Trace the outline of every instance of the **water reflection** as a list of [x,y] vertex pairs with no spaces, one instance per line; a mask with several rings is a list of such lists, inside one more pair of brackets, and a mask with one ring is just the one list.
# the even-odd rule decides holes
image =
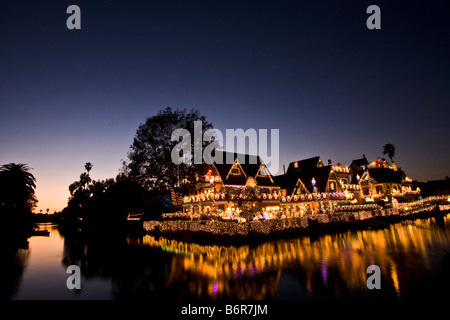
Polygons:
[[[126,235],[98,234],[100,233],[90,234],[69,233],[65,235],[63,262],[64,266],[75,264],[80,267],[82,276],[82,285],[100,278],[109,280],[111,284],[111,290],[109,298],[116,299],[145,298],[159,298],[172,293],[165,290],[165,280],[167,276],[167,269],[170,257],[157,248],[128,246]],[[105,292],[100,292],[96,299],[105,299]],[[82,292],[87,291],[82,288]]]
[[[29,249],[2,250],[2,263],[7,266],[9,275],[2,286],[2,297],[18,299],[171,299],[196,298],[219,299],[227,298],[246,299],[379,299],[440,298],[449,297],[450,273],[450,221],[450,214],[446,217],[401,222],[383,229],[341,232],[313,237],[305,236],[295,239],[271,241],[257,245],[227,246],[197,244],[148,236],[132,237],[128,234],[67,232],[51,225],[49,237],[31,237]],[[65,284],[67,279],[66,268],[73,263],[81,267],[82,287],[80,292],[68,290]],[[373,263],[381,268],[381,290],[368,290],[366,284],[366,268]]]
[[2,246],[1,253],[1,259],[3,274],[1,289],[1,300],[9,299],[16,294],[19,288],[21,282],[24,269],[26,264],[29,257],[29,250],[15,246],[10,246]]
[[[442,261],[447,249],[450,251],[449,218],[446,217],[437,223],[435,219],[409,221],[396,224],[380,230],[351,231],[320,236],[316,238],[306,237],[295,239],[274,241],[255,246],[230,246],[200,245],[161,238],[157,239],[147,234],[138,245],[159,248],[172,255],[170,274],[166,282],[167,287],[178,287],[181,281],[186,283],[186,295],[215,298],[260,299],[269,298],[371,298],[378,297],[389,298],[424,297],[437,296],[446,292],[436,292],[438,271],[443,268]],[[382,290],[368,290],[366,284],[366,268],[373,263],[380,267],[382,275]]]
[[15,223],[4,223],[4,229],[0,234],[0,259],[2,267],[2,276],[0,290],[1,299],[9,299],[16,294],[20,286],[22,279],[24,270],[29,259],[28,243],[27,239],[31,230],[27,225],[22,226]]

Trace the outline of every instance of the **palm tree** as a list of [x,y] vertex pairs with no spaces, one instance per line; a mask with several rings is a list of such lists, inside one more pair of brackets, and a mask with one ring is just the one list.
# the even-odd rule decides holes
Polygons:
[[27,209],[31,211],[36,206],[37,200],[35,196],[36,180],[32,173],[30,173],[31,168],[26,164],[18,163],[20,164],[11,163],[0,166],[0,205],[9,208],[15,208],[22,211]]
[[383,146],[383,154],[387,154],[392,162],[393,162],[393,158],[395,154],[395,149],[396,149],[394,145],[390,143],[388,143]]
[[92,163],[88,162],[85,164],[85,169],[87,172],[88,177],[89,175],[89,173],[93,166]]

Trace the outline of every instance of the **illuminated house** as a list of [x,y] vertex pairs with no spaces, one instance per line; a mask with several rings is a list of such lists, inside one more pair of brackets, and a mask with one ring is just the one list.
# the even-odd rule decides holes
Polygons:
[[[240,212],[242,204],[249,205],[252,211],[258,211],[269,206],[276,206],[279,204],[278,193],[279,187],[275,184],[272,176],[259,156],[255,156],[224,152],[217,152],[216,156],[221,157],[224,163],[213,163],[204,178],[201,178],[197,184],[197,194],[184,197],[183,204],[183,212],[194,213],[207,213],[216,212],[235,211]],[[234,159],[232,163],[226,163],[227,157]],[[256,190],[252,193],[247,191],[251,189]],[[255,188],[245,188],[247,187],[257,187]]]
[[333,166],[330,160],[325,167],[321,158],[319,156],[290,163],[285,174],[274,177],[276,184],[280,185],[281,201],[281,209],[288,214],[295,216],[299,213],[301,215],[310,210],[319,209],[330,209],[334,206],[338,205],[344,201],[353,200],[355,192],[359,192],[359,185],[355,184],[350,184],[350,169],[341,165]]
[[287,171],[283,175],[272,176],[263,162],[259,157],[233,153],[221,152],[224,162],[227,155],[233,160],[228,163],[217,163],[211,165],[207,174],[199,179],[196,189],[196,194],[183,197],[183,213],[196,214],[206,214],[239,213],[243,211],[260,212],[281,212],[286,216],[302,216],[306,213],[320,209],[326,210],[349,204],[361,204],[378,200],[388,202],[392,200],[389,196],[395,197],[401,202],[416,200],[420,193],[419,189],[413,189],[412,180],[406,177],[405,173],[394,165],[390,167],[387,165],[379,166],[375,162],[369,163],[365,157],[352,161],[350,167],[339,164],[334,166],[329,159],[327,166],[319,156],[289,163]]
[[394,162],[390,167],[386,162],[384,165],[379,165],[375,162],[369,163],[365,157],[362,159],[354,160],[350,166],[352,171],[353,181],[357,182],[361,185],[362,197],[369,200],[380,198],[387,200],[386,196],[392,196],[397,198],[402,201],[411,201],[416,200],[420,194],[420,189],[416,188],[413,188],[413,181],[407,177],[405,173],[402,169],[397,167]]
[[390,168],[378,167],[373,167],[364,172],[360,181],[362,189],[363,196],[379,196],[389,194],[393,194],[393,195],[402,193],[402,183],[406,177],[405,173],[401,170],[395,170]]
[[[284,175],[274,177],[282,190],[282,195],[286,196],[305,195],[317,193],[320,194],[329,194],[334,195],[335,198],[344,198],[345,191],[350,188],[346,187],[350,184],[350,171],[348,167],[344,167],[340,165],[334,166],[331,163],[325,166],[319,156],[312,158],[296,161],[289,164],[287,171]],[[355,191],[357,188],[355,185]]]

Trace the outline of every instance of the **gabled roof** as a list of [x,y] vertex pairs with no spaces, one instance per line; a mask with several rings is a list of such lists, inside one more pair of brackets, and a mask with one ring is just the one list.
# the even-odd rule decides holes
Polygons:
[[285,189],[287,194],[288,195],[292,194],[299,179],[297,176],[293,175],[284,174],[282,175],[274,176],[273,178],[276,185],[281,187],[279,188],[284,189]]
[[321,159],[320,156],[310,158],[301,160],[293,162],[290,163],[287,170],[286,174],[290,174],[294,172],[308,171],[319,167],[323,164]]
[[353,160],[350,165],[351,175],[351,184],[358,184],[359,180],[357,179],[357,175],[362,176],[366,168],[369,163],[364,154],[363,158]]
[[326,191],[329,178],[331,169],[331,166],[325,166],[317,168],[312,170],[304,171],[298,174],[308,191],[313,192],[312,177],[316,182],[316,187],[319,192],[324,192]]
[[274,181],[277,186],[280,186],[281,189],[285,189],[287,195],[292,195],[298,186],[298,184],[303,184],[304,187],[304,185],[300,178],[298,176],[294,175],[282,174],[284,175],[274,176]]
[[273,176],[269,175],[271,176],[265,175],[267,176],[257,176],[256,179],[258,185],[261,186],[278,186],[274,183]]
[[313,192],[312,178],[316,181],[316,188],[318,192],[325,192],[326,190],[332,167],[330,166],[323,166],[319,167],[321,160],[319,156],[314,158],[306,159],[298,162],[295,168],[293,163],[290,164],[287,172],[283,175],[274,177],[275,181],[281,188],[286,189],[288,194],[292,192],[296,185],[299,178],[309,193]]
[[366,158],[364,157],[362,158],[353,160],[350,166],[350,168],[362,168],[367,165],[369,164]]
[[[259,186],[274,186],[273,179],[271,175],[266,176],[262,176],[258,175],[260,168],[265,165],[262,161],[259,156],[226,152],[220,151],[216,151],[215,156],[223,159],[222,164],[214,163],[214,166],[221,178],[223,183],[227,185],[245,185],[248,178],[251,177],[255,178],[256,181]],[[234,162],[238,164],[240,168],[244,173],[240,175],[229,174],[234,164],[234,163],[227,163],[227,156],[230,156]]]
[[381,167],[382,168],[369,168],[368,170],[369,172],[369,176],[378,183],[401,183],[403,179],[404,175],[404,171],[400,170],[395,171],[395,170],[389,168],[385,168]]

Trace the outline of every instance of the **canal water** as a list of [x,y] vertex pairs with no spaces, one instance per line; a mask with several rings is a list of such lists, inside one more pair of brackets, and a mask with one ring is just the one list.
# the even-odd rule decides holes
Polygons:
[[[235,246],[203,245],[153,237],[149,235],[138,237],[102,234],[64,234],[57,225],[41,224],[40,229],[49,231],[49,236],[30,237],[28,249],[18,249],[10,262],[14,268],[7,285],[2,286],[3,293],[10,299],[131,299],[135,298],[176,299],[190,298],[215,299],[233,298],[238,299],[384,299],[399,300],[449,298],[450,280],[450,214],[444,217],[420,219],[392,224],[383,229],[350,231],[314,236],[304,236],[293,239],[268,241],[262,244]],[[81,290],[69,290],[66,285],[67,278],[71,275],[66,272],[68,265],[79,265],[81,272]],[[366,279],[370,276],[366,272],[368,265],[377,265],[380,269],[380,289],[367,289]]]

